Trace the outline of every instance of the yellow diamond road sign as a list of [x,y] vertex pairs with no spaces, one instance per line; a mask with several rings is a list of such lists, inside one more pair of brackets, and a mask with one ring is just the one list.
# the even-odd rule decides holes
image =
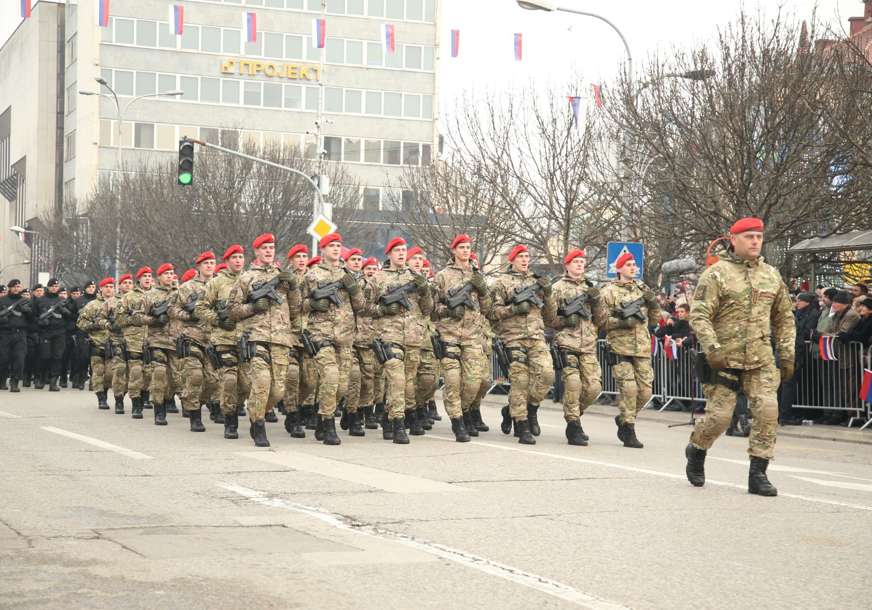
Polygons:
[[324,216],[319,214],[308,227],[307,232],[310,236],[320,239],[329,234],[336,231],[337,226]]

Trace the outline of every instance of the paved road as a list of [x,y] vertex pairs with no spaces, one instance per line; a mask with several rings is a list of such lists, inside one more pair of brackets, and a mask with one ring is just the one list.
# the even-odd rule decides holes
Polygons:
[[256,450],[247,438],[225,442],[219,426],[210,425],[205,434],[191,434],[179,415],[166,428],[97,410],[92,394],[68,390],[56,395],[29,390],[0,396],[0,608],[459,608],[869,608],[872,604],[872,446],[784,437],[769,473],[782,494],[774,500],[746,494],[746,439],[722,438],[709,458],[707,487],[695,490],[685,482],[683,450],[689,430],[642,418],[636,426],[645,450],[622,449],[608,413],[587,415],[585,424],[593,445],[583,448],[566,446],[560,412],[542,410],[543,434],[534,448],[522,447],[497,431],[498,402],[485,407],[485,418],[495,429],[469,444],[454,444],[446,421],[408,446],[396,446],[373,434],[363,439],[344,438],[340,448],[289,438],[279,424],[268,425],[273,448]]

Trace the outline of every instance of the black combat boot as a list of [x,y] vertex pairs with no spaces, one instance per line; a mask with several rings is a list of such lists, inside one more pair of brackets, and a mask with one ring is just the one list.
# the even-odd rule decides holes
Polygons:
[[320,415],[318,415],[318,419],[315,428],[315,440],[320,442],[324,440],[323,421]]
[[52,392],[59,392],[60,390],[59,386],[58,385],[58,378],[55,376],[51,376],[49,379],[49,391]]
[[340,405],[337,409],[337,411],[341,410],[340,424],[340,428],[344,431],[348,430],[350,425],[351,415],[348,410],[344,408]]
[[686,475],[689,482],[696,487],[702,487],[705,482],[705,476],[704,465],[706,454],[706,450],[694,447],[692,443],[689,443],[684,451],[687,459],[686,470]]
[[143,401],[141,397],[132,398],[132,419],[143,419]]
[[291,424],[291,430],[289,431],[291,438],[306,438],[306,434],[300,415],[300,411],[294,411],[289,413],[292,419]]
[[218,424],[225,424],[225,416],[218,401],[209,401],[214,405],[215,411],[215,417],[214,422]]
[[412,410],[405,412],[409,422],[410,434],[416,436],[425,434],[423,423],[418,416],[417,410]]
[[360,408],[356,412],[349,414],[350,420],[349,432],[350,436],[363,437],[365,436],[364,421],[364,415]]
[[239,418],[246,415],[246,410],[244,406],[245,405],[239,405],[236,410],[236,414]]
[[142,390],[141,392],[143,409],[153,409],[153,405],[150,399],[150,392],[147,390]]
[[527,419],[531,433],[535,436],[539,436],[541,433],[541,429],[538,420],[538,411],[539,405],[537,404],[527,403]]
[[623,443],[625,439],[625,429],[621,419],[620,415],[616,415],[614,419],[617,427],[617,436]]
[[501,409],[502,420],[500,426],[502,433],[507,435],[512,432],[512,419],[510,414],[510,410],[508,404]]
[[529,424],[526,420],[523,421],[515,420],[514,424],[516,433],[520,444],[536,445],[536,438],[530,433]]
[[392,439],[394,444],[409,444],[410,441],[406,433],[405,427],[404,418],[400,418],[392,420],[393,432]]
[[190,432],[204,432],[205,428],[202,422],[201,415],[201,408],[198,408],[188,411],[188,416],[190,423]]
[[464,422],[461,418],[455,418],[451,420],[452,432],[454,433],[456,442],[470,442],[470,437],[465,427]]
[[257,447],[269,447],[270,445],[266,433],[265,420],[259,420],[252,423],[250,433]]
[[124,414],[124,394],[120,395],[117,395],[114,397],[115,401],[115,414]]
[[421,405],[416,408],[416,417],[417,421],[421,423],[423,430],[427,431],[432,430],[432,425],[433,423],[431,419],[430,421],[428,409],[426,405]]
[[462,420],[467,433],[471,437],[478,437],[479,435],[478,431],[474,424],[470,411],[467,411],[462,414]]
[[374,411],[374,419],[378,422],[383,422],[387,421],[386,414],[385,403],[381,402],[375,404]]
[[58,382],[58,386],[61,388],[66,389],[68,386],[68,380],[66,375],[62,375],[59,379]]
[[15,378],[11,378],[9,382],[9,391],[13,393],[17,393],[20,392],[19,384],[19,380]]
[[165,399],[165,413],[179,413],[179,410],[175,400],[174,396],[170,396],[169,398]]
[[481,413],[480,408],[474,408],[470,407],[470,416],[473,424],[476,430],[480,432],[488,432],[489,428],[483,420]]
[[582,436],[580,423],[577,421],[568,421],[566,427],[565,434],[569,445],[580,446],[587,446],[589,441]]
[[45,380],[43,375],[39,374],[34,376],[33,385],[34,389],[42,390],[45,386]]
[[750,459],[750,464],[748,484],[748,492],[753,494],[772,497],[777,496],[777,490],[768,479],[766,472],[768,466],[769,460],[762,458],[752,456]]
[[381,420],[381,424],[383,435],[383,440],[393,440],[394,435],[393,430],[393,422],[388,416],[387,412],[383,412]]
[[28,388],[30,388],[32,384],[32,377],[30,374],[26,374],[24,379],[22,383],[23,387]]
[[278,419],[276,414],[274,410],[271,409],[266,411],[265,416],[265,422],[272,423],[277,423]]
[[282,399],[277,402],[276,407],[276,408],[281,415],[287,415],[288,413],[284,400]]
[[321,425],[323,434],[323,444],[328,445],[340,445],[341,441],[336,432],[334,417],[326,417],[322,419]]
[[645,446],[637,439],[635,431],[635,424],[625,423],[623,424],[624,430],[624,442],[623,440],[624,447],[633,448],[642,448]]
[[365,429],[378,429],[378,423],[376,418],[375,418],[372,405],[368,405],[363,408],[365,424]]
[[8,389],[7,382],[5,377],[1,377],[3,378],[0,378],[0,391]]
[[586,434],[581,425],[581,421],[579,419],[578,425],[581,437],[586,441],[589,441],[589,436]]
[[433,398],[428,401],[428,410],[430,419],[434,421],[441,421],[441,417],[438,412],[436,402]]
[[216,415],[215,413],[217,405],[210,401],[206,401],[206,406],[209,414],[209,418],[214,424]]
[[157,425],[163,426],[167,425],[166,414],[166,403],[164,402],[154,404],[154,424]]
[[224,438],[229,440],[238,439],[238,417],[235,413],[232,415],[225,415],[224,422]]
[[309,430],[315,430],[317,427],[318,415],[315,409],[314,405],[303,405],[301,408],[303,412],[305,423],[305,428]]
[[98,400],[98,409],[103,410],[107,410],[110,408],[107,399],[107,391],[102,391],[100,392],[95,392]]

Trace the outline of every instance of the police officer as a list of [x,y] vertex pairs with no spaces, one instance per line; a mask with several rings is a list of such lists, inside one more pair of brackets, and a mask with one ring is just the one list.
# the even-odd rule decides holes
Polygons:
[[6,371],[9,376],[9,392],[20,392],[19,383],[24,377],[25,366],[27,351],[27,333],[31,304],[30,300],[21,295],[23,287],[18,279],[9,280],[7,294],[0,299],[0,370]]
[[49,385],[49,391],[55,392],[60,390],[58,384],[62,369],[63,358],[66,345],[66,319],[73,315],[69,310],[64,299],[60,298],[60,281],[56,278],[51,278],[48,282],[45,294],[34,301],[34,314],[39,332],[39,354],[42,370],[42,378],[37,389],[41,389],[47,381]]
[[[711,372],[704,381],[703,389],[707,400],[705,415],[697,420],[685,453],[687,458],[686,475],[693,486],[702,487],[705,481],[704,464],[706,452],[729,425],[736,402],[736,393],[741,390],[747,397],[753,419],[749,439],[750,465],[748,483],[749,493],[765,496],[777,496],[777,490],[768,480],[766,472],[769,460],[774,457],[778,412],[776,393],[780,382],[787,381],[794,375],[795,326],[788,290],[777,270],[764,262],[761,254],[765,224],[758,218],[743,218],[730,228],[730,247],[717,262],[703,272],[693,296],[690,321]],[[779,355],[777,366],[772,347],[772,335]]]
[[113,277],[106,277],[99,282],[99,294],[97,298],[89,303],[79,314],[77,322],[78,328],[82,331],[88,333],[91,357],[91,388],[97,395],[99,409],[105,410],[110,408],[107,401],[107,388],[111,383],[111,370],[107,368],[106,347],[110,339],[110,328],[114,325],[115,307],[115,285]]
[[27,388],[33,385],[34,389],[43,389],[45,385],[43,379],[42,366],[39,353],[40,341],[40,331],[37,321],[36,301],[44,296],[46,290],[42,284],[36,283],[28,292],[27,288],[21,292],[25,297],[30,299],[30,314],[28,318],[28,330],[27,339],[28,345],[25,369],[25,378],[22,385]]

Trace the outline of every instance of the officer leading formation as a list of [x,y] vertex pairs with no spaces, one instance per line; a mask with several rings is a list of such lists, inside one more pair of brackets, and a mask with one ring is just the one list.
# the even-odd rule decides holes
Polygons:
[[[240,243],[228,246],[220,258],[205,250],[179,278],[172,263],[141,267],[134,273],[65,291],[56,278],[27,292],[19,280],[11,280],[0,299],[0,389],[83,387],[88,376],[100,410],[110,410],[108,391],[112,391],[116,414],[123,414],[128,394],[135,420],[151,409],[154,425],[167,426],[167,413],[178,413],[177,395],[192,432],[204,432],[203,405],[213,423],[223,424],[225,440],[239,439],[239,416],[249,416],[249,436],[257,447],[270,447],[266,426],[284,414],[284,429],[291,439],[306,439],[308,429],[325,445],[341,445],[334,418],[350,436],[362,437],[381,426],[383,440],[406,445],[441,421],[434,397],[438,379],[443,379],[443,402],[455,441],[465,443],[489,430],[479,407],[492,382],[491,360],[510,384],[508,404],[502,408],[501,431],[530,446],[542,432],[537,412],[559,374],[567,444],[586,447],[592,441],[581,425],[585,411],[601,392],[601,366],[610,367],[618,388],[617,436],[625,448],[643,449],[636,430],[637,416],[652,395],[651,334],[660,312],[654,291],[636,279],[639,269],[632,255],[624,253],[615,263],[618,278],[599,289],[585,277],[586,251],[574,248],[563,257],[563,275],[554,279],[533,273],[528,248],[519,243],[507,254],[508,268],[485,274],[478,266],[471,237],[460,233],[447,245],[452,261],[435,275],[424,251],[397,237],[388,240],[383,266],[357,248],[346,249],[338,232],[320,239],[321,257],[312,257],[303,243],[289,248],[285,270],[276,259],[276,236],[265,232],[251,243],[253,259],[246,268],[246,250]],[[762,261],[763,221],[747,217],[731,226],[731,248],[703,273],[693,298],[689,321],[701,345],[700,372],[707,403],[705,416],[698,418],[685,451],[687,477],[692,486],[703,487],[705,455],[730,422],[739,390],[747,396],[753,416],[748,492],[765,496],[778,494],[765,473],[776,442],[778,385],[793,376],[795,333],[788,291],[776,269]],[[603,364],[597,357],[598,337],[607,340]]]

